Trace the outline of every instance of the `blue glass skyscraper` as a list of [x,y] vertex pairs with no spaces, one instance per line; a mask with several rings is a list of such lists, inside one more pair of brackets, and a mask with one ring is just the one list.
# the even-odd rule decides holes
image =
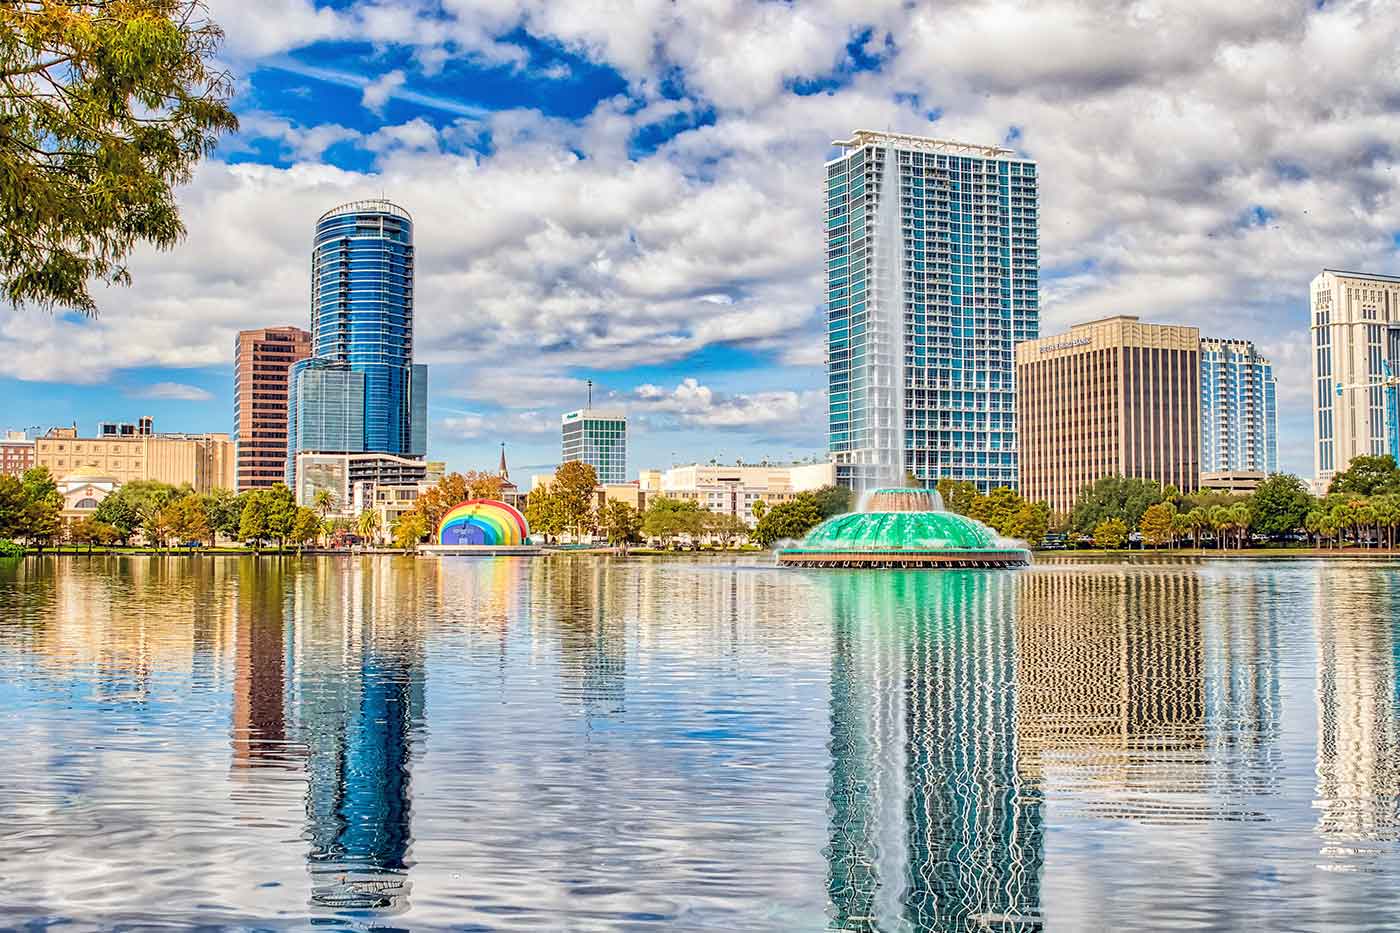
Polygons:
[[292,373],[288,476],[291,481],[297,451],[344,452],[379,452],[415,457],[426,455],[427,366],[413,364],[414,254],[412,217],[403,209],[384,199],[346,203],[322,215],[317,224],[312,262],[312,358],[296,365]]
[[836,144],[845,154],[826,164],[827,334],[829,441],[840,483],[858,488],[902,482],[909,471],[930,484],[944,477],[972,481],[982,490],[1018,484],[1013,346],[1038,336],[1038,182],[1036,165],[1007,149],[863,130]]
[[1200,357],[1201,472],[1260,472],[1272,474],[1278,471],[1276,381],[1270,361],[1259,354],[1252,342],[1238,340],[1202,339]]

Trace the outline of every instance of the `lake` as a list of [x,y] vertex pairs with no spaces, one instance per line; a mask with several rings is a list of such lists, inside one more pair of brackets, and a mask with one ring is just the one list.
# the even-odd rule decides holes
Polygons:
[[802,571],[753,560],[573,556],[528,559],[67,557],[0,561],[0,912],[4,925],[237,929],[918,931],[1400,928],[1400,720],[1400,572],[1384,562],[1288,560],[1044,565],[1021,571]]

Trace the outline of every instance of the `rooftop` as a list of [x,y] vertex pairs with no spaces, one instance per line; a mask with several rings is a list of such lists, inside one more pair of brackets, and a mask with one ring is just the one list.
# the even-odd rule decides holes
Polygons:
[[833,140],[832,145],[847,150],[862,148],[866,146],[880,146],[889,145],[903,149],[995,158],[1014,155],[1016,151],[1004,147],[983,145],[915,135],[857,129],[848,140]]
[[331,217],[343,214],[386,214],[412,221],[411,215],[403,208],[386,199],[367,199],[344,203],[326,212],[318,218],[318,223]]
[[1331,273],[1335,275],[1343,276],[1352,278],[1369,279],[1391,283],[1400,283],[1400,276],[1386,274],[1361,272],[1351,271],[1333,268],[1324,268],[1322,273]]

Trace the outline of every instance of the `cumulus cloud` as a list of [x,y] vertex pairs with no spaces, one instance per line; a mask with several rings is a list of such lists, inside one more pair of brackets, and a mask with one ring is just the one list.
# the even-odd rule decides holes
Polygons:
[[629,413],[653,420],[670,420],[687,426],[715,429],[752,431],[765,434],[800,435],[815,439],[812,423],[824,402],[823,394],[815,391],[801,392],[786,390],[725,394],[717,392],[693,378],[686,378],[670,391],[653,384],[643,384],[636,389],[628,403]]
[[211,399],[212,395],[208,391],[196,386],[174,382],[159,382],[132,390],[127,393],[131,398],[188,401],[205,401]]
[[[371,109],[395,96],[434,113],[363,134],[266,115],[244,120],[248,131],[275,140],[299,161],[289,168],[209,163],[180,197],[191,236],[176,252],[134,258],[135,288],[105,292],[98,322],[53,318],[0,319],[0,373],[24,378],[90,381],[131,366],[195,366],[226,362],[238,327],[307,321],[307,236],[318,214],[339,201],[385,193],[414,212],[418,247],[418,355],[435,366],[433,392],[525,412],[578,396],[577,372],[663,365],[716,345],[741,347],[815,370],[810,385],[821,384],[822,296],[821,183],[830,140],[861,126],[1012,145],[1040,162],[1044,333],[1116,312],[1200,325],[1210,335],[1256,339],[1277,363],[1283,405],[1307,405],[1306,282],[1324,265],[1395,271],[1400,204],[1394,195],[1400,133],[1400,22],[1387,3],[1357,0],[1315,5],[1246,0],[1190,12],[1145,0],[957,0],[937,5],[888,0],[821,0],[800,4],[632,0],[624,15],[600,17],[587,5],[528,0],[406,0],[319,7],[310,0],[268,0],[272,8],[214,0],[233,58],[310,71],[285,56],[316,41],[352,39],[411,52],[413,64],[374,78],[347,73],[319,77],[360,89]],[[467,61],[531,72],[521,33],[621,74],[628,92],[574,121],[523,108],[488,113],[472,102],[436,99],[415,89],[416,72]],[[628,403],[693,427],[783,423],[794,401],[780,391],[727,397],[684,384]],[[376,164],[356,173],[313,163],[333,145],[361,145]],[[671,121],[694,126],[637,155],[638,132]],[[1285,466],[1307,470],[1306,436],[1284,438]],[[524,374],[553,383],[539,397],[509,387]],[[850,50],[881,60],[878,69],[856,70]]]
[[362,100],[362,105],[376,114],[381,114],[388,102],[404,84],[406,80],[405,72],[397,69],[388,72],[367,84],[363,89]]

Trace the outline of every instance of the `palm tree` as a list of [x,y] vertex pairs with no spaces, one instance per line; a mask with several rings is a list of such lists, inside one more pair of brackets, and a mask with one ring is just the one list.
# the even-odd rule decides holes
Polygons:
[[1231,526],[1232,520],[1229,508],[1222,506],[1215,506],[1209,510],[1209,518],[1210,526],[1214,529],[1217,548],[1223,549],[1225,533]]
[[328,489],[320,488],[315,491],[312,501],[312,507],[323,520],[336,506],[337,501],[335,494]]
[[1241,502],[1229,507],[1232,526],[1236,532],[1238,545],[1241,549],[1245,547],[1247,535],[1251,520],[1251,514],[1247,505]]
[[1316,510],[1308,512],[1304,519],[1303,528],[1314,540],[1314,545],[1321,548],[1322,528],[1324,514]]
[[1177,512],[1173,514],[1171,522],[1171,545],[1175,549],[1179,541],[1187,536],[1192,531],[1192,525],[1188,513]]
[[1198,506],[1190,511],[1186,516],[1192,530],[1193,544],[1198,550],[1201,546],[1202,531],[1211,527],[1211,520],[1209,510]]
[[378,542],[378,538],[382,525],[380,513],[376,510],[371,508],[363,510],[357,520],[357,530],[360,536],[373,545]]

